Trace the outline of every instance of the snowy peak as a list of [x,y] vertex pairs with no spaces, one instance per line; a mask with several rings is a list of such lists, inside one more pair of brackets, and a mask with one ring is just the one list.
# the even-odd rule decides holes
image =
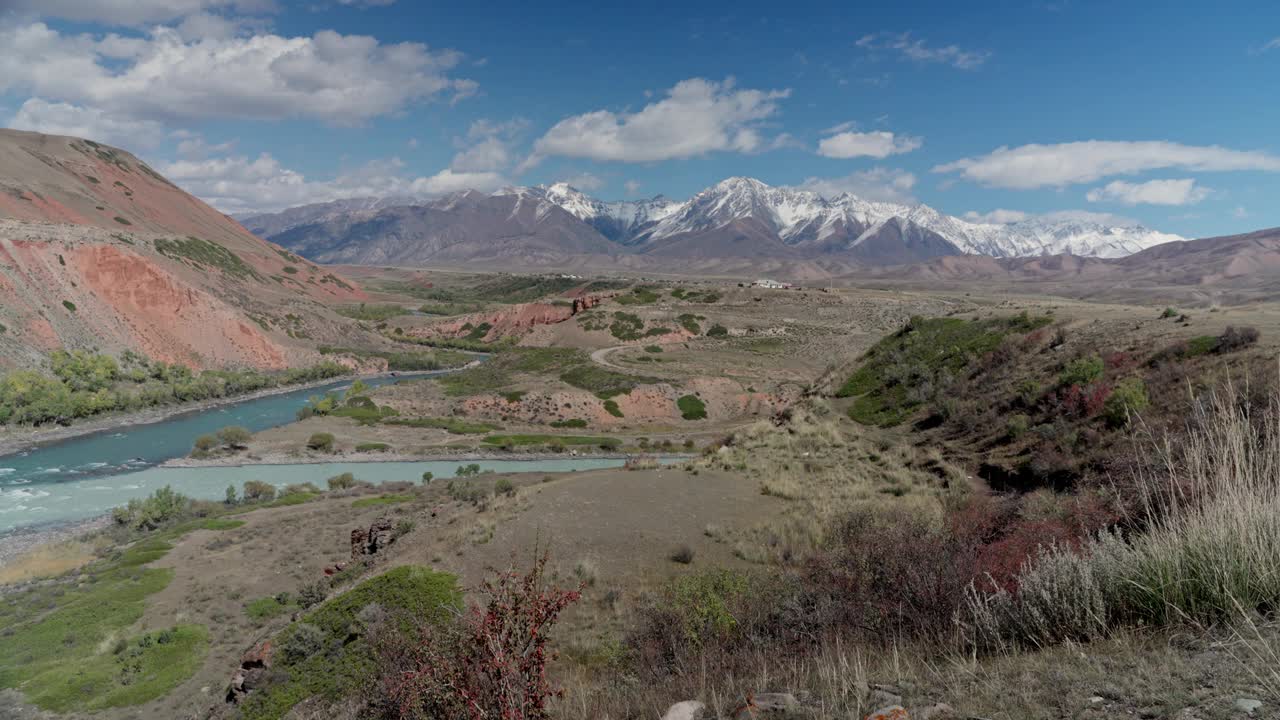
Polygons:
[[[909,237],[924,231],[953,246],[958,253],[1006,257],[1018,257],[1060,254],[1100,257],[1121,257],[1158,244],[1184,239],[1175,235],[1154,231],[1141,226],[1108,224],[1085,218],[1039,217],[1011,224],[977,223],[944,214],[928,206],[869,201],[847,192],[828,199],[812,191],[770,186],[752,177],[730,177],[700,192],[682,204],[659,198],[637,203],[607,203],[596,200],[563,183],[546,188],[547,198],[581,219],[600,226],[602,218],[611,217],[616,235],[604,234],[626,244],[643,244],[728,227],[735,221],[753,219],[773,230],[785,245],[833,252],[866,243],[866,234],[889,230],[896,236]],[[887,225],[886,221],[897,218],[907,223]]]

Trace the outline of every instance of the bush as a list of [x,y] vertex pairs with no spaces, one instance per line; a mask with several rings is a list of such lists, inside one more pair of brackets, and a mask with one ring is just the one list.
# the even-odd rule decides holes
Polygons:
[[687,395],[680,397],[677,401],[677,406],[684,420],[698,420],[705,419],[707,416],[705,405],[703,401],[695,395]]
[[620,418],[624,417],[623,413],[615,400],[611,399],[603,400],[603,408],[612,416]]
[[357,482],[353,473],[348,472],[328,478],[327,482],[328,490],[333,491],[350,489],[356,486]]
[[674,562],[687,565],[692,563],[695,555],[693,549],[687,545],[681,545],[670,554],[669,559]]
[[239,426],[228,426],[219,430],[217,434],[218,439],[224,447],[230,450],[237,450],[244,449],[251,438],[251,434],[246,428]]
[[383,452],[390,449],[390,444],[379,442],[358,443],[354,448],[356,452]]
[[577,418],[561,420],[549,422],[551,427],[560,428],[583,428],[587,427],[588,423],[585,419]]
[[1090,384],[1101,378],[1105,367],[1101,358],[1096,355],[1075,359],[1066,365],[1059,378],[1059,384],[1065,386],[1078,385],[1082,386]]
[[1237,398],[1218,394],[1195,406],[1185,438],[1156,446],[1154,467],[1163,469],[1159,473],[1139,475],[1139,494],[1146,499],[1147,531],[1127,537],[1115,532],[1101,534],[1078,548],[1062,542],[1045,549],[1023,567],[1016,587],[995,590],[978,585],[970,588],[962,615],[966,641],[982,650],[1013,646],[1037,647],[1067,639],[1092,639],[1126,626],[1155,626],[1193,622],[1207,625],[1280,604],[1280,577],[1274,572],[1275,538],[1280,536],[1280,467],[1275,462],[1280,445],[1280,397],[1262,417],[1254,417]]
[[272,484],[257,480],[251,480],[245,482],[243,487],[242,496],[245,502],[267,502],[276,498],[276,488]]
[[430,471],[426,471],[422,473],[421,480],[423,485],[429,484],[434,478],[434,474]]
[[515,488],[511,480],[504,478],[500,478],[495,482],[494,491],[496,495],[505,495],[509,496],[515,494]]
[[547,556],[544,552],[523,576],[512,569],[483,584],[480,594],[488,600],[483,608],[474,605],[452,632],[427,623],[420,625],[416,638],[396,633],[382,633],[375,642],[381,662],[381,700],[398,710],[398,718],[518,718],[522,720],[550,720],[549,700],[559,694],[547,681],[547,666],[552,656],[546,646],[553,627],[561,611],[580,598],[581,593],[548,586],[545,576]]
[[133,498],[124,506],[112,509],[112,518],[115,524],[127,527],[132,530],[151,531],[165,525],[173,524],[180,520],[186,519],[193,514],[193,500],[172,490],[170,486],[166,485],[145,498]]
[[208,457],[214,449],[218,447],[219,443],[217,438],[214,435],[208,434],[197,437],[193,445],[191,456],[197,458],[201,458]]
[[1006,432],[1008,438],[1017,439],[1021,437],[1028,431],[1030,422],[1028,416],[1021,414],[1016,414],[1008,418]]
[[234,485],[229,485],[226,490],[225,494],[224,503],[228,505],[235,505],[238,501],[237,493]]
[[320,604],[325,600],[328,594],[328,589],[325,583],[320,581],[306,584],[299,589],[297,599],[297,603],[299,607],[305,610]]
[[334,449],[335,438],[331,433],[323,432],[319,432],[311,435],[307,442],[306,447],[312,450],[322,452],[330,452]]
[[1108,424],[1114,427],[1122,427],[1128,423],[1132,414],[1139,413],[1147,407],[1149,402],[1145,384],[1141,378],[1131,377],[1119,382],[1105,402],[1103,411]]
[[1229,352],[1245,348],[1254,344],[1258,341],[1260,334],[1256,328],[1246,327],[1236,328],[1232,326],[1228,326],[1219,338],[1217,352]]
[[301,622],[294,625],[291,629],[280,641],[278,648],[282,661],[287,664],[297,664],[325,650],[328,642],[327,634],[320,628],[315,625],[305,622]]
[[728,335],[728,329],[722,325],[716,324],[707,330],[706,335],[708,337],[724,337]]

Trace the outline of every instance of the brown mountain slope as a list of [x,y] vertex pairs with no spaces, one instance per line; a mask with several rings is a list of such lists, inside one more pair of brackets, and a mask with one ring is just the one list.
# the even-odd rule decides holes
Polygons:
[[1174,301],[1203,304],[1244,302],[1280,298],[1280,227],[1238,235],[1165,243],[1119,259],[1088,258],[1069,255],[1001,259],[972,255],[939,257],[926,262],[885,268],[858,268],[842,277],[847,281],[883,280],[906,285],[959,286],[976,282],[998,285],[1004,289],[1110,299],[1164,298]]
[[178,188],[129,153],[84,139],[0,129],[0,326],[0,367],[37,364],[45,353],[58,348],[94,348],[110,352],[132,349],[154,358],[201,368],[231,366],[278,368],[316,360],[313,342],[337,341],[362,332],[354,324],[330,312],[323,304],[363,299],[361,290],[338,276],[252,235],[237,223]]

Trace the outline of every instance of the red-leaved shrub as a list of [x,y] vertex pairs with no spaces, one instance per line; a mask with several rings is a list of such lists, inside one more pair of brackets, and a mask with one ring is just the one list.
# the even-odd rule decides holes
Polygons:
[[545,671],[551,656],[546,646],[549,632],[562,610],[580,598],[580,592],[545,586],[544,574],[549,555],[542,553],[524,575],[511,569],[484,583],[481,593],[488,598],[484,608],[473,605],[455,626],[443,629],[425,624],[409,634],[390,626],[374,640],[382,663],[381,684],[388,711],[401,720],[419,720],[440,718],[480,720],[544,720],[550,717],[546,702],[561,693],[549,684]]

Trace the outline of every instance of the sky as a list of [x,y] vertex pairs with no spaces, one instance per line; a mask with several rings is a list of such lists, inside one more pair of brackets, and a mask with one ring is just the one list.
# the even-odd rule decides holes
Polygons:
[[81,136],[126,148],[225,213],[249,213],[355,196],[419,195],[564,181],[603,199],[685,198],[729,176],[752,176],[769,184],[933,206],[952,215],[1004,223],[1036,216],[1098,216],[1198,238],[1280,225],[1280,5],[1271,0],[1222,3],[1060,0],[872,3],[719,1],[634,3],[426,2],[417,0],[0,0],[0,125]]

